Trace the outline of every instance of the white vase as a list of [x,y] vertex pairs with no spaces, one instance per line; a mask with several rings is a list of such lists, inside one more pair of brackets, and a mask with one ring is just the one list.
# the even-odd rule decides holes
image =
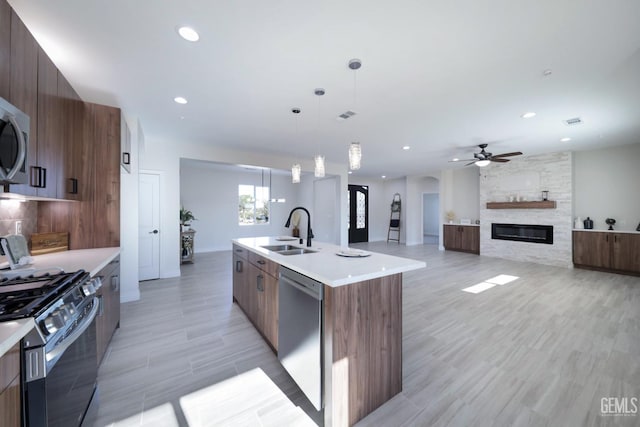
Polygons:
[[575,220],[574,224],[574,228],[577,229],[584,229],[584,223],[581,218],[582,217],[577,217]]

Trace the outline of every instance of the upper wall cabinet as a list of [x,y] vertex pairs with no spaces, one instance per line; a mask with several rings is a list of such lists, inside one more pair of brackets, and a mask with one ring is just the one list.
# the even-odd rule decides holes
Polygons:
[[57,197],[72,200],[85,200],[89,197],[88,192],[90,187],[92,167],[91,145],[84,143],[83,127],[85,112],[84,104],[73,88],[62,74],[58,72],[58,95],[61,106],[61,130],[64,155],[62,161],[62,167],[59,173]]
[[62,171],[64,149],[62,137],[62,102],[58,95],[58,72],[57,68],[42,49],[38,48],[38,92],[37,139],[32,139],[30,149],[36,152],[36,163],[29,165],[31,173],[31,185],[36,188],[37,195],[42,197],[63,198],[65,194],[58,194],[58,187],[59,171]]
[[11,16],[12,10],[6,0],[0,0],[0,97],[8,100],[10,96],[10,77],[11,69],[10,67],[11,47],[10,43],[11,39]]
[[[38,138],[37,116],[38,112],[37,104],[38,100],[38,44],[16,13],[11,11],[10,60],[10,81],[9,102],[14,105],[30,117],[30,147]],[[37,189],[28,184],[11,186],[11,191],[26,195],[37,195]],[[27,155],[27,167],[37,164],[37,156],[34,149],[30,148]]]

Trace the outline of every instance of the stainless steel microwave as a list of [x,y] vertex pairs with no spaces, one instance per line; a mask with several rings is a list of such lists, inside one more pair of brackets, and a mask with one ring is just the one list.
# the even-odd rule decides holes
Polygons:
[[24,184],[28,182],[28,176],[26,163],[29,140],[30,117],[8,102],[4,99],[0,97],[0,184]]

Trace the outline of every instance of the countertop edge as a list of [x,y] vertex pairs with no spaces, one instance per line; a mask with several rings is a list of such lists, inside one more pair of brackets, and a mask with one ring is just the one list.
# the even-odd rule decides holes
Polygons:
[[[402,258],[407,261],[407,265],[388,269],[383,271],[377,270],[370,273],[362,274],[336,279],[330,279],[317,272],[306,269],[290,261],[289,257],[277,254],[271,251],[243,243],[237,239],[233,239],[232,243],[240,246],[246,249],[262,256],[284,267],[291,269],[331,287],[338,287],[391,275],[415,270],[426,267],[425,261],[420,261],[408,258]],[[401,258],[396,256],[372,252],[379,255],[397,258]]]
[[20,319],[12,321],[0,322],[0,358],[26,335],[30,331],[34,328],[35,324],[33,318],[28,318],[24,319]]
[[572,231],[579,232],[596,232],[611,233],[615,233],[636,234],[640,234],[640,232],[639,231],[627,230],[617,230],[595,229],[581,229],[573,228]]

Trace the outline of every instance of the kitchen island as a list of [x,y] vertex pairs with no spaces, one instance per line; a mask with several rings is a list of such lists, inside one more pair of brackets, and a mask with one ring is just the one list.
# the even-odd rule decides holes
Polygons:
[[[233,299],[242,309],[277,354],[278,350],[279,311],[285,308],[278,305],[278,280],[280,269],[284,267],[322,284],[320,366],[309,366],[308,369],[319,369],[322,379],[322,407],[325,426],[346,426],[354,424],[402,390],[402,273],[426,267],[425,262],[371,252],[360,253],[328,243],[316,242],[310,247],[273,237],[240,238],[233,241]],[[294,255],[278,252],[276,246],[292,246]]]

